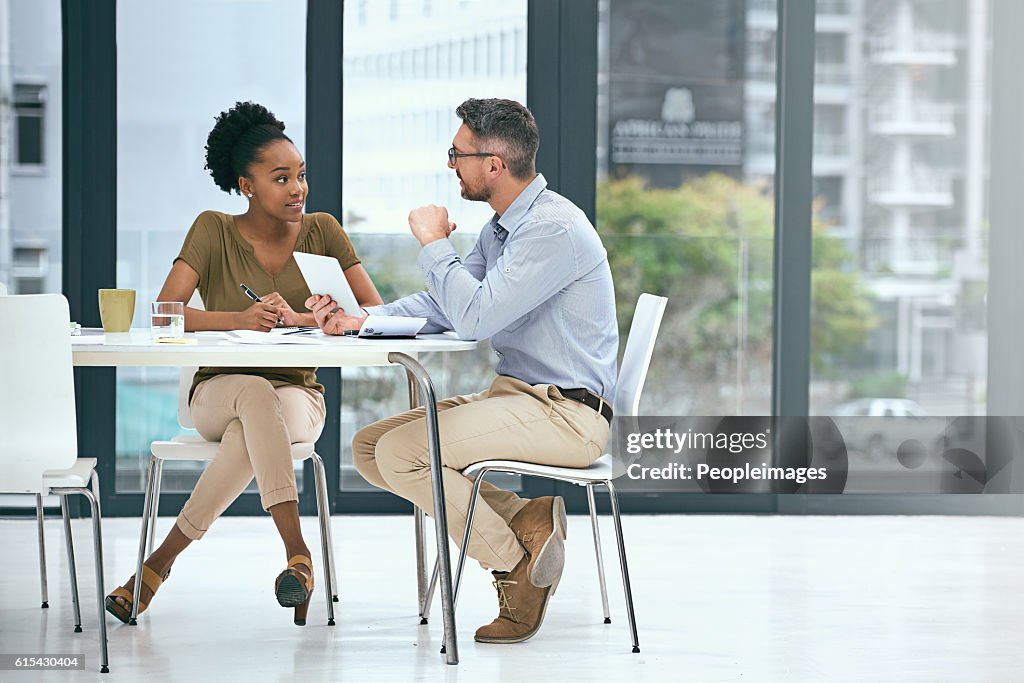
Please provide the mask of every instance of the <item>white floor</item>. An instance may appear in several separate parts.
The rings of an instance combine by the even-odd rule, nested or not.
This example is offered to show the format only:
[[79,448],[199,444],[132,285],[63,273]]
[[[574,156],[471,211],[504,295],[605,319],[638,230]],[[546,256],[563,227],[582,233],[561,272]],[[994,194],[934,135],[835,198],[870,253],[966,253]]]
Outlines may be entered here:
[[[429,626],[418,626],[411,517],[338,516],[333,519],[341,591],[337,627],[327,627],[321,584],[317,587],[308,627],[296,627],[272,596],[273,579],[285,562],[269,518],[225,518],[179,559],[170,578],[136,628],[108,619],[111,674],[99,675],[91,532],[88,520],[74,521],[84,633],[73,634],[66,561],[59,519],[46,521],[50,609],[40,610],[36,531],[32,520],[0,520],[0,542],[6,565],[0,577],[0,653],[84,653],[87,671],[15,673],[0,670],[0,680],[195,681],[677,681],[866,681],[1020,681],[1024,675],[1024,519],[927,517],[630,516],[624,519],[642,651],[632,655],[610,520],[601,518],[613,624],[603,625],[588,519],[570,517],[567,569],[540,633],[528,643],[506,646],[474,644],[471,632],[496,615],[496,600],[487,575],[475,565],[468,568],[458,615],[461,663],[448,667],[439,652],[441,626],[437,600]],[[108,590],[131,575],[139,520],[111,519],[103,522]],[[315,519],[303,519],[311,547],[318,548]]]

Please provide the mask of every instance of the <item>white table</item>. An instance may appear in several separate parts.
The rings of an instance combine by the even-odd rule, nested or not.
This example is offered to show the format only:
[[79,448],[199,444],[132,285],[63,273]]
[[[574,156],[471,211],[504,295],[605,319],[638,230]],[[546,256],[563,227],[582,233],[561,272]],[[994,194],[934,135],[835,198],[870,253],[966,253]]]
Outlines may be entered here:
[[[196,344],[159,344],[151,342],[148,330],[133,330],[129,333],[104,335],[101,330],[83,328],[81,337],[73,340],[73,365],[83,367],[155,366],[290,367],[344,367],[400,365],[406,369],[410,384],[410,407],[417,407],[417,384],[426,407],[426,423],[431,467],[435,528],[440,569],[441,596],[447,664],[458,664],[458,658],[447,525],[441,467],[436,398],[430,377],[417,358],[419,353],[468,351],[476,348],[477,342],[460,340],[450,335],[423,335],[415,339],[366,339],[354,337],[322,337],[323,345],[287,344],[244,344],[200,333],[185,336],[198,338]],[[423,515],[416,511],[416,535],[421,622],[425,623],[426,562],[423,534]]]

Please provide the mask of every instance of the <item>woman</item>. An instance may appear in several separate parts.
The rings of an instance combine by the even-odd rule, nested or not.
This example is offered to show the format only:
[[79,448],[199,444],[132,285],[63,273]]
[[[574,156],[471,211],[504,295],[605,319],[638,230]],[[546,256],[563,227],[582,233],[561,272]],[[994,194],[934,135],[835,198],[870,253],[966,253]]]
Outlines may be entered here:
[[[188,331],[245,329],[267,331],[278,325],[317,325],[304,303],[311,295],[292,256],[293,250],[337,257],[361,306],[383,303],[337,220],[327,213],[303,214],[308,188],[303,157],[283,131],[286,126],[263,106],[246,101],[219,115],[207,141],[206,167],[221,190],[243,194],[249,204],[245,213],[235,216],[213,211],[202,212],[190,228],[157,300],[187,302],[197,288],[207,310],[185,308],[185,324]],[[284,544],[288,567],[277,578],[274,590],[281,605],[295,608],[294,623],[304,625],[313,586],[313,567],[301,533],[290,443],[315,441],[322,431],[325,413],[323,386],[316,382],[315,368],[204,368],[197,371],[190,393],[190,411],[197,430],[206,440],[222,442],[216,457],[208,465],[165,540],[144,563],[139,612],[144,611],[180,553],[203,534],[255,476],[263,508],[269,511]],[[106,610],[125,623],[130,618],[134,576],[105,599]],[[254,303],[239,285],[245,283],[262,301]]]

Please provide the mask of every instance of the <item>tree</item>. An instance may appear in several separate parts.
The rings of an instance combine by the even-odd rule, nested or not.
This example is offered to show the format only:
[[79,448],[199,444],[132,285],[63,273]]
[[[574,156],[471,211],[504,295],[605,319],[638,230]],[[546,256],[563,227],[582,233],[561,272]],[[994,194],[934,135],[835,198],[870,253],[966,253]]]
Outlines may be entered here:
[[[758,185],[745,184],[725,175],[713,173],[692,180],[675,189],[651,189],[638,177],[601,182],[597,194],[598,227],[608,252],[616,288],[620,335],[625,336],[638,295],[646,291],[669,297],[654,366],[668,381],[652,384],[659,405],[672,404],[680,414],[699,408],[707,413],[767,412],[770,397],[772,276],[774,214],[772,198]],[[839,240],[826,234],[826,225],[816,216],[813,227],[811,354],[815,370],[824,373],[834,360],[860,347],[875,324],[868,295],[853,267],[854,257]],[[739,401],[736,392],[747,392]]]

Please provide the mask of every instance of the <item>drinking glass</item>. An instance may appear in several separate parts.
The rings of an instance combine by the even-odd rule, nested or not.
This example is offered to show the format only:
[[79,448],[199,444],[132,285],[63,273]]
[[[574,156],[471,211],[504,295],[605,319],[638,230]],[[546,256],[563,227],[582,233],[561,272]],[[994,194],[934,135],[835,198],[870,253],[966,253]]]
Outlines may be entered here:
[[151,306],[151,338],[155,340],[165,338],[184,338],[185,329],[184,312],[184,304],[180,302],[153,302]]

